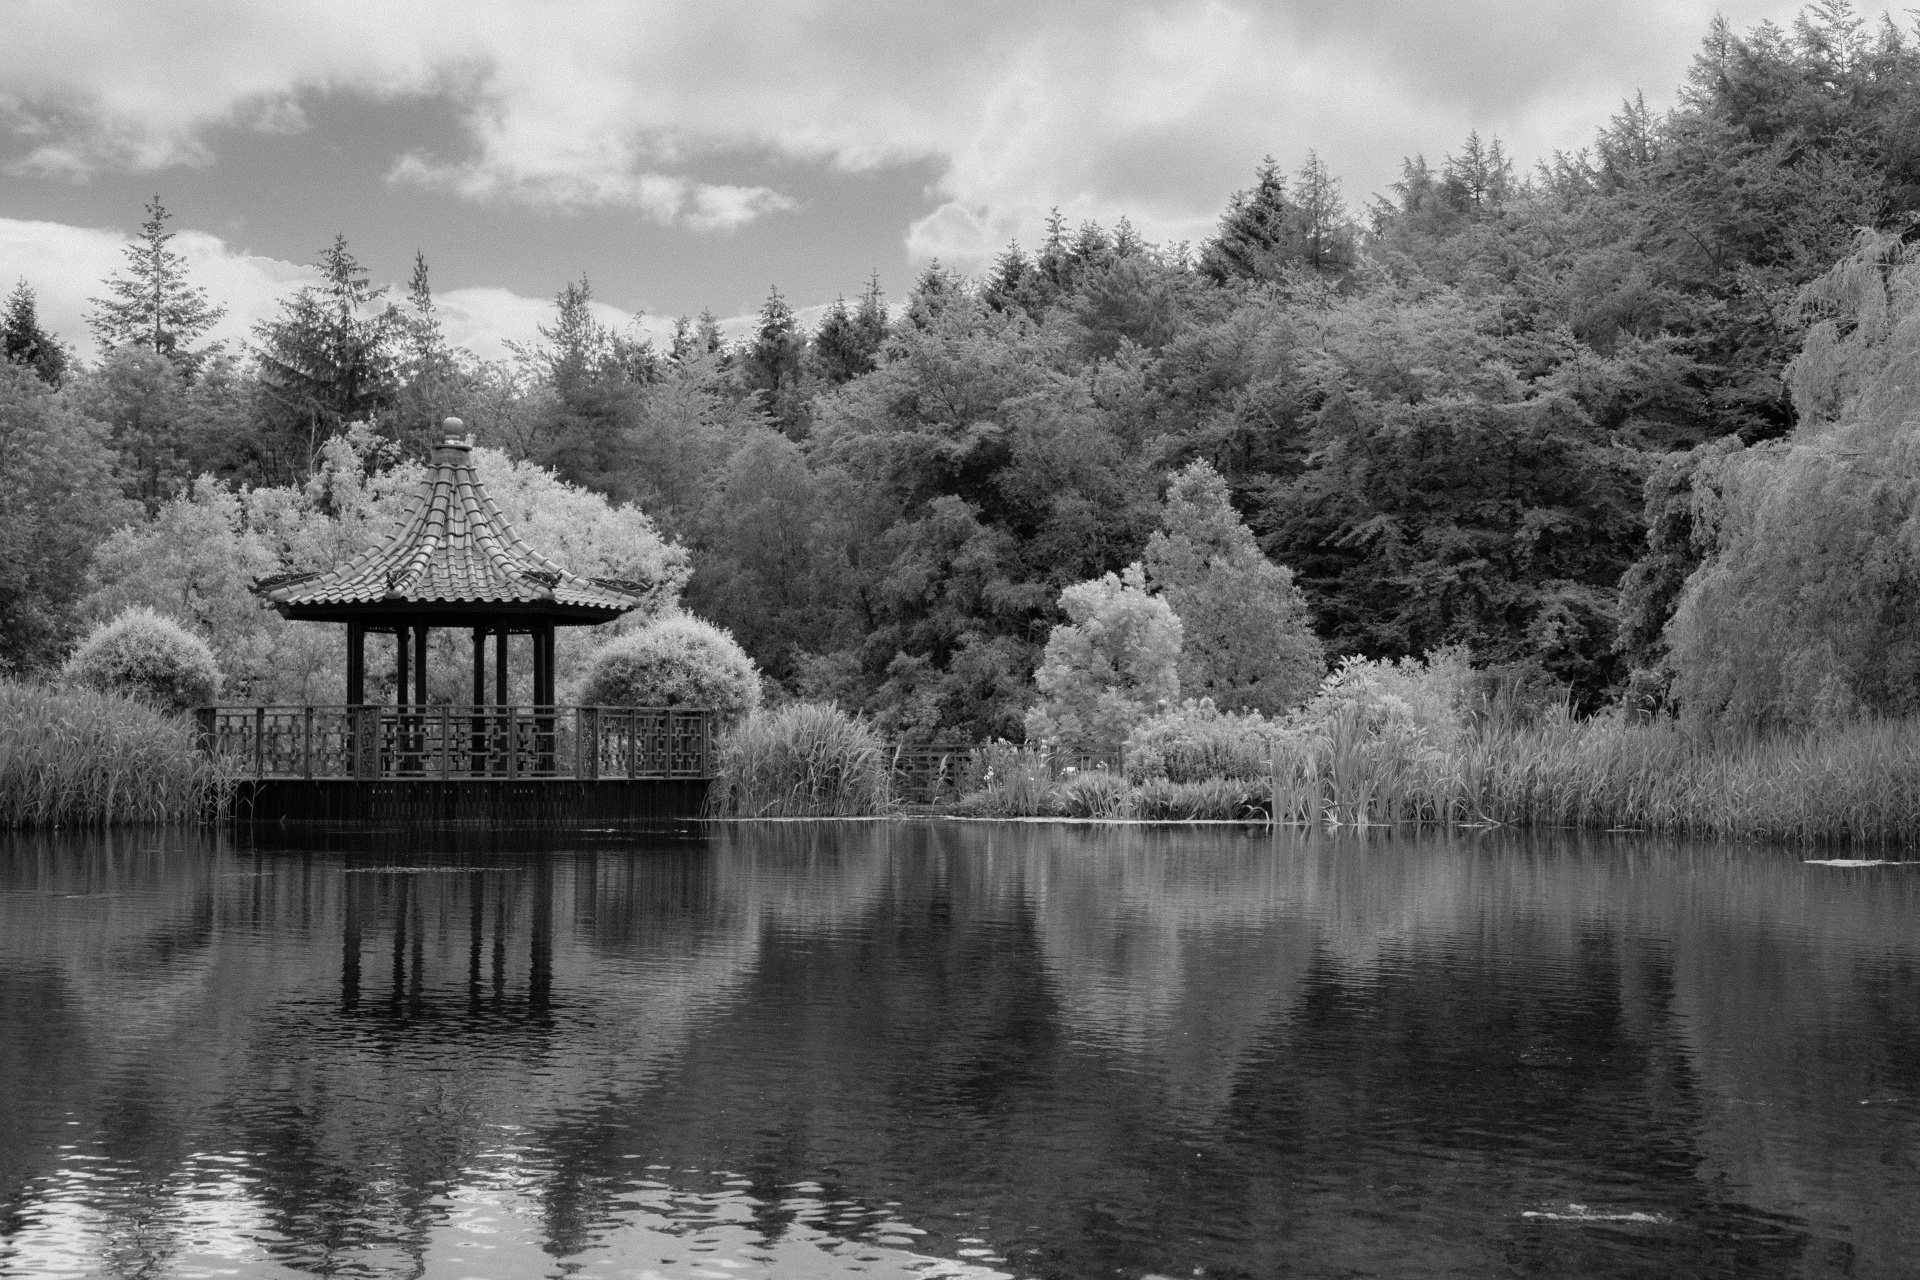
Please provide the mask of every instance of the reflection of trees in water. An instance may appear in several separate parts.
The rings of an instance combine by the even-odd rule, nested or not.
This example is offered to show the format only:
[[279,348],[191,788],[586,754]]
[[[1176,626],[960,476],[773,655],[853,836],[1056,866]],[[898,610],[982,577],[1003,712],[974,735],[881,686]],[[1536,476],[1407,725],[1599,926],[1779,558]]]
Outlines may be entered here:
[[[887,1200],[983,1213],[1069,1270],[1179,1263],[1176,1241],[1236,1239],[1234,1263],[1259,1274],[1333,1257],[1388,1271],[1413,1230],[1431,1233],[1434,1267],[1605,1265],[1586,1238],[1520,1225],[1516,1211],[1546,1202],[1657,1200],[1698,1232],[1759,1274],[1823,1266],[1806,1221],[1863,1219],[1847,1248],[1864,1271],[1910,1253],[1920,1030],[1913,935],[1920,876],[1804,867],[1795,855],[1588,838],[1315,836],[924,824],[741,824],[700,839],[560,851],[389,849],[359,857],[213,854],[181,842],[154,856],[152,837],[0,848],[0,1080],[38,1080],[46,1104],[22,1109],[0,1137],[0,1194],[16,1207],[51,1149],[85,1131],[124,1173],[93,1231],[131,1273],[168,1255],[196,1151],[248,1150],[251,1210],[290,1240],[281,1257],[299,1267],[418,1265],[451,1183],[509,1182],[541,1203],[548,1250],[565,1255],[588,1244],[644,1152],[675,1166],[741,1170],[776,1234],[784,1186],[817,1177],[824,1199]],[[1836,1167],[1833,1152],[1883,1152],[1881,1162]],[[1905,1110],[1858,1103],[1903,1095]]]
[[1270,1016],[1287,1005],[1312,958],[1314,936],[1294,916],[1295,884],[1265,833],[1242,832],[1198,849],[1188,833],[1137,827],[1105,830],[1020,827],[993,836],[1038,922],[1041,949],[1065,1019],[1080,1033],[1147,1060],[1163,1073],[1168,1103],[1189,1121],[1210,1121],[1229,1100],[1233,1073]]

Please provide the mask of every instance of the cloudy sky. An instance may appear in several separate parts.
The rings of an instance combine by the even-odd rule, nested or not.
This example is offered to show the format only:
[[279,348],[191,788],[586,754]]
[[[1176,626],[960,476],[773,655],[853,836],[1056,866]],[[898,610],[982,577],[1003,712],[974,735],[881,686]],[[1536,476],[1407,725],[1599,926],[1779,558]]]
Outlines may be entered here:
[[261,4],[254,0],[0,2],[0,288],[23,276],[38,290],[44,319],[88,352],[82,314],[153,193],[162,196],[201,282],[232,309],[224,335],[237,338],[298,284],[305,264],[339,231],[379,280],[404,281],[416,246],[425,251],[454,335],[490,356],[502,337],[528,336],[562,282],[586,273],[610,317],[751,313],[774,284],[799,308],[857,294],[872,270],[896,299],[928,258],[976,270],[1015,236],[1032,245],[1050,208],[1107,222],[1125,213],[1153,240],[1200,240],[1265,153],[1295,169],[1311,147],[1339,174],[1355,207],[1393,181],[1406,154],[1440,158],[1473,129],[1499,136],[1521,162],[1584,144],[1626,95],[1667,106],[1716,10],[1738,27],[1790,19],[1798,5],[1767,0],[1361,0],[1175,0],[747,3],[623,0],[336,0],[328,5]]

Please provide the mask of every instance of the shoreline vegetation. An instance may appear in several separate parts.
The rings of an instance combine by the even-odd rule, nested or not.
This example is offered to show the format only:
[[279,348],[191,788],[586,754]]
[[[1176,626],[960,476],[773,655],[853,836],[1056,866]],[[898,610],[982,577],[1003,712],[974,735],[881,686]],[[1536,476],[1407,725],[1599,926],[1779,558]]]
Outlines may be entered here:
[[228,787],[212,764],[195,749],[191,722],[183,716],[156,709],[121,695],[80,689],[37,686],[0,679],[0,830],[33,827],[89,827],[137,823],[171,823],[197,820],[219,809]]
[[[1531,710],[1486,696],[1474,707],[1456,695],[1473,687],[1459,655],[1440,655],[1429,663],[1344,664],[1309,707],[1284,720],[1217,712],[1203,702],[1166,710],[1135,729],[1119,764],[1075,765],[1079,757],[1040,745],[987,743],[958,758],[948,787],[931,803],[907,803],[895,792],[896,751],[868,724],[828,705],[795,703],[753,716],[724,738],[706,817],[741,819],[826,819],[906,816],[1154,822],[1247,822],[1340,828],[1419,825],[1579,828],[1722,840],[1831,845],[1908,846],[1920,843],[1920,719],[1861,719],[1790,733],[1735,735],[1697,731],[1671,719],[1630,720],[1618,712],[1580,718],[1562,704]],[[0,828],[192,822],[219,813],[228,784],[195,749],[188,719],[114,694],[0,681]],[[1420,697],[1446,684],[1456,691],[1453,702]]]

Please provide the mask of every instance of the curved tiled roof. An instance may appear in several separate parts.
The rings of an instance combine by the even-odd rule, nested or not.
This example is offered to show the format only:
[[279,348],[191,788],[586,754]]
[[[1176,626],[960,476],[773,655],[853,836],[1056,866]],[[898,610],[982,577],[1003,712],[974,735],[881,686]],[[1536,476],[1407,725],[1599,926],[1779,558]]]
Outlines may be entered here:
[[647,583],[576,577],[525,543],[501,514],[472,469],[469,445],[450,438],[435,448],[426,481],[391,539],[339,568],[320,573],[261,580],[252,589],[285,616],[298,619],[331,620],[406,612],[487,616],[509,613],[546,615],[554,621],[603,622],[642,605]]

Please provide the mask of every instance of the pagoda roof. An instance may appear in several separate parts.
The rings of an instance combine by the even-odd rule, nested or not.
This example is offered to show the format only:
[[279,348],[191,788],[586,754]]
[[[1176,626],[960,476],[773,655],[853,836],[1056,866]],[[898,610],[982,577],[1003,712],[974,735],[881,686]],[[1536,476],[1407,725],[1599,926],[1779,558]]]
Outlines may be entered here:
[[570,573],[523,541],[485,490],[472,468],[470,445],[451,437],[434,448],[428,475],[389,541],[329,571],[260,580],[252,590],[290,620],[376,621],[383,615],[427,616],[443,625],[519,616],[562,625],[606,622],[641,605],[651,585],[613,578],[586,578]]

